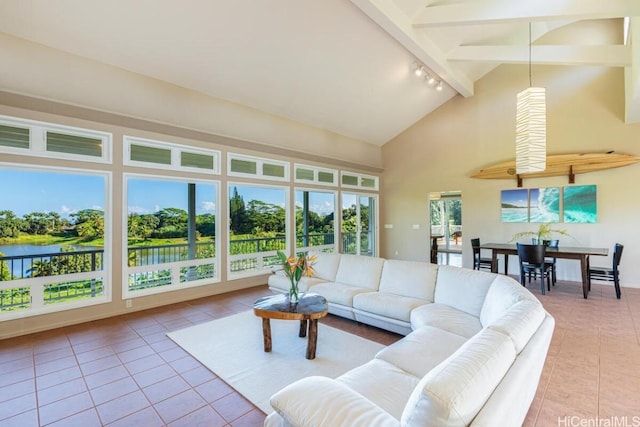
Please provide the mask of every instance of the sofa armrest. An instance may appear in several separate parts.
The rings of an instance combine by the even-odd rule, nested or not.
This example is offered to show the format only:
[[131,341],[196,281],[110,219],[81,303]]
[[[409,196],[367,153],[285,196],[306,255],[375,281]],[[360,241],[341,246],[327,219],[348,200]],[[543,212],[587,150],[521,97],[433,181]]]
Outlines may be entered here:
[[297,381],[287,386],[273,395],[270,400],[272,406],[280,416],[293,426],[317,427],[322,426],[363,426],[398,427],[401,423],[388,413],[358,393],[338,381],[326,377],[312,376]]

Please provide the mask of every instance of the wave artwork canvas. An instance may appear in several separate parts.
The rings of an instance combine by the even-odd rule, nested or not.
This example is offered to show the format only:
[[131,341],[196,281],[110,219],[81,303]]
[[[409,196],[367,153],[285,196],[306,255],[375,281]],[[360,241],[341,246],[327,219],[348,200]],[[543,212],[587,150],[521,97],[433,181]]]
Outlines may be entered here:
[[584,186],[574,186],[564,187],[563,194],[563,210],[565,223],[597,223],[597,208],[596,185],[586,185]]
[[549,188],[534,188],[529,190],[529,221],[537,223],[558,223],[560,220],[560,187],[551,187]]
[[501,195],[501,218],[502,222],[528,222],[529,218],[528,199],[528,189],[517,189],[515,190],[502,190]]

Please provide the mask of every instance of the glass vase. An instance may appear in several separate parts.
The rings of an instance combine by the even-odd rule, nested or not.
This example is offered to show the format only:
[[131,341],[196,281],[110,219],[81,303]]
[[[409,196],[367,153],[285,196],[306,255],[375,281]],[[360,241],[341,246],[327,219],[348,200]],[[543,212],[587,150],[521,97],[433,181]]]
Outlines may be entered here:
[[297,304],[299,301],[299,296],[300,298],[299,292],[298,283],[294,282],[292,282],[289,292],[288,297],[290,305],[291,304]]

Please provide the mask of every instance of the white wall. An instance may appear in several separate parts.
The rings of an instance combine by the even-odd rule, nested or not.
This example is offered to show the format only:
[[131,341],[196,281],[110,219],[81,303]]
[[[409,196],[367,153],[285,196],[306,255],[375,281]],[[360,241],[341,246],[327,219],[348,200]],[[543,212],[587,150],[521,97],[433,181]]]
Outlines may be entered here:
[[[381,228],[381,255],[391,258],[427,260],[429,247],[428,192],[462,190],[464,235],[463,266],[472,266],[469,238],[480,237],[483,242],[508,242],[516,232],[537,229],[537,224],[502,223],[500,219],[500,190],[517,188],[515,180],[482,180],[469,177],[485,166],[515,158],[515,115],[516,93],[529,86],[526,66],[501,66],[476,83],[476,96],[466,99],[458,96],[407,130],[383,147],[384,172],[382,177],[381,224],[395,224],[392,229]],[[624,125],[624,105],[623,70],[594,67],[550,67],[537,66],[534,71],[535,83],[547,88],[547,154],[616,151],[640,156],[640,124]],[[637,186],[640,176],[640,164],[576,176],[576,185],[597,184],[598,224],[558,224],[575,238],[560,236],[560,244],[594,246],[612,248],[615,241],[626,245],[621,264],[622,286],[640,287],[640,265],[634,261],[640,258],[640,227],[637,219],[640,208],[640,191]],[[569,186],[567,176],[524,180],[523,188]],[[580,273],[578,262],[559,259],[559,279],[579,280]],[[592,264],[611,264],[611,258],[592,257]],[[512,257],[509,270],[517,274],[517,260]],[[412,224],[420,224],[420,230],[413,230]]]
[[121,69],[9,36],[0,33],[0,55],[2,67],[0,74],[0,90],[64,103],[180,127],[267,145],[375,168],[381,168],[381,150],[378,146],[350,138],[241,105],[219,99]]

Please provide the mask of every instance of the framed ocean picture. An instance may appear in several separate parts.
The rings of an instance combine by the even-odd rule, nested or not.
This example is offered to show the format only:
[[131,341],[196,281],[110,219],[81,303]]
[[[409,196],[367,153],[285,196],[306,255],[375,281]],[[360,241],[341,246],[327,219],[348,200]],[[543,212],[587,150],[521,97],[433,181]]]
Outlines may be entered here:
[[597,223],[597,190],[596,185],[585,185],[583,186],[569,186],[563,188],[563,215],[565,223]]
[[550,187],[548,188],[533,188],[529,190],[529,222],[542,223],[556,223],[560,222],[560,187]]
[[512,190],[501,190],[501,218],[502,222],[528,222],[529,218],[528,199],[528,189],[516,189]]

